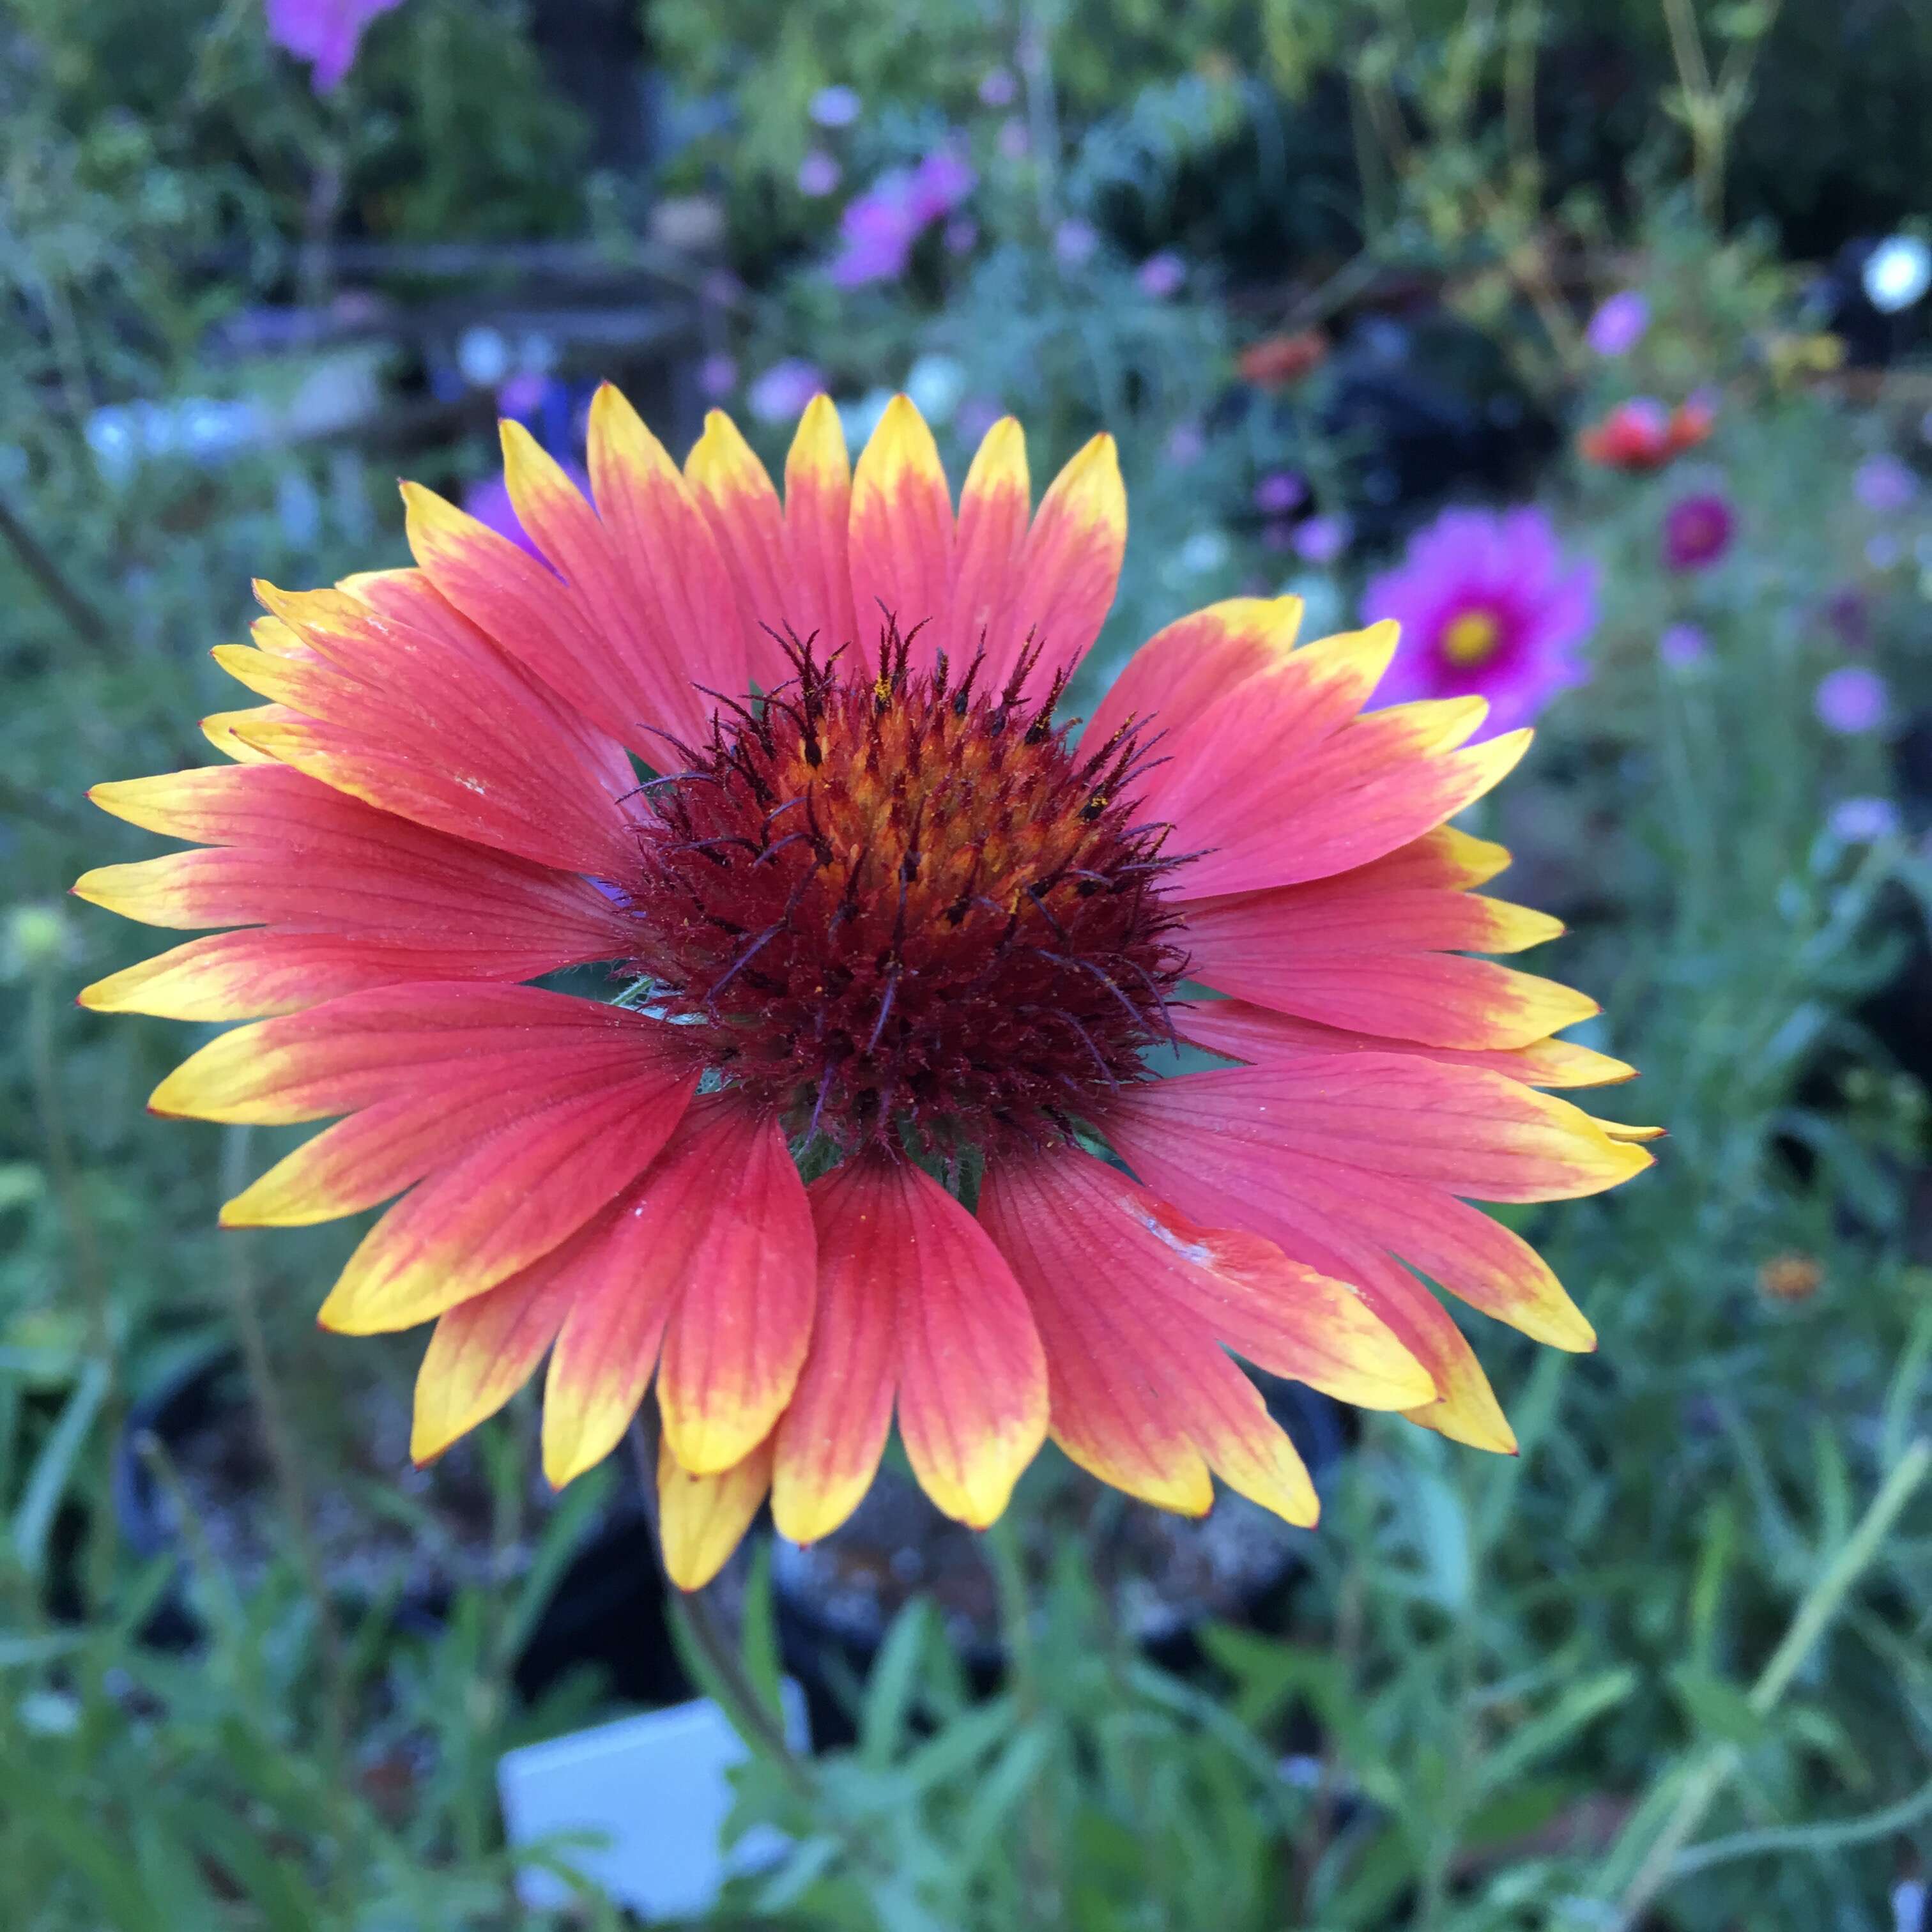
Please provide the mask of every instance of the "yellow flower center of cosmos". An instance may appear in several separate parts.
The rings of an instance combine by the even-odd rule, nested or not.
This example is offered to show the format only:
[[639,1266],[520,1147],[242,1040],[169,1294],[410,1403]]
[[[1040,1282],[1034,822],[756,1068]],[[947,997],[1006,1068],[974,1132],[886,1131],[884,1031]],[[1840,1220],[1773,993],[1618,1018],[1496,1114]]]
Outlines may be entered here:
[[1495,653],[1501,641],[1501,628],[1495,614],[1484,609],[1470,609],[1460,613],[1442,630],[1439,646],[1444,656],[1452,664],[1462,668],[1473,668],[1487,662]]
[[640,877],[623,884],[640,926],[632,971],[649,979],[650,1004],[684,1024],[694,1054],[749,1098],[779,1109],[794,1133],[821,1133],[842,1149],[906,1142],[933,1151],[1060,1140],[1144,1072],[1145,1049],[1172,1036],[1166,1006],[1185,964],[1158,886],[1178,860],[1162,854],[1167,826],[1140,824],[1128,790],[1141,752],[1130,730],[1095,750],[1073,750],[1050,718],[1059,686],[1029,702],[1024,668],[1000,692],[979,689],[976,673],[910,672],[905,644],[890,634],[879,674],[845,677],[799,646],[796,679],[718,723],[710,746],[648,789],[658,823],[645,834]]

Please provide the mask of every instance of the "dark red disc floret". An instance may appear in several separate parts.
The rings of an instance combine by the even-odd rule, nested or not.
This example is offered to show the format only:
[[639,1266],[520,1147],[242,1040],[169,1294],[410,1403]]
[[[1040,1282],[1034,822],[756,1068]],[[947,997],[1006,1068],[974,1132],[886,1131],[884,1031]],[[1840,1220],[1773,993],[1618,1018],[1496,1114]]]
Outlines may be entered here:
[[647,1004],[686,1027],[694,1052],[727,1083],[780,1112],[794,1135],[820,1134],[846,1154],[871,1143],[950,1153],[966,1146],[1061,1138],[1144,1072],[1146,1050],[1173,1038],[1167,1007],[1186,963],[1160,885],[1179,860],[1164,855],[1167,826],[1138,823],[1129,788],[1149,759],[1131,727],[1096,748],[1074,750],[1050,718],[1064,680],[1030,704],[1024,695],[1030,658],[1001,691],[979,690],[977,663],[954,684],[943,656],[931,672],[909,670],[909,645],[888,626],[880,675],[849,676],[794,642],[795,678],[760,700],[722,710],[707,746],[678,748],[688,767],[652,782],[637,878],[623,882],[640,934],[627,970],[648,980]]

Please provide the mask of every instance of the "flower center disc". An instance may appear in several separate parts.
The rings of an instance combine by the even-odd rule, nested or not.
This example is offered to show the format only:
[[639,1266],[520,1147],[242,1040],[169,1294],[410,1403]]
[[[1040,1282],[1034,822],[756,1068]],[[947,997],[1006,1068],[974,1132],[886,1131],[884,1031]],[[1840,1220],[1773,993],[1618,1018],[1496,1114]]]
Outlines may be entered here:
[[644,832],[640,877],[626,885],[640,933],[629,970],[650,977],[651,1004],[687,1026],[694,1050],[729,1084],[781,1112],[792,1133],[823,1133],[846,1153],[870,1142],[949,1152],[965,1145],[1058,1139],[1144,1072],[1144,1049],[1172,1036],[1166,1005],[1185,964],[1158,884],[1180,860],[1162,855],[1166,826],[1138,824],[1127,787],[1141,756],[1131,728],[1093,752],[1074,752],[1050,720],[1064,679],[1034,706],[1022,694],[1030,662],[998,693],[977,689],[978,664],[952,685],[943,656],[932,672],[913,672],[896,629],[888,631],[878,677],[843,678],[805,646],[790,647],[796,678],[714,726],[712,742],[646,790],[658,821]]
[[1474,608],[1461,613],[1444,628],[1441,641],[1442,652],[1451,664],[1463,668],[1473,668],[1486,662],[1494,655],[1501,641],[1501,628],[1493,613]]

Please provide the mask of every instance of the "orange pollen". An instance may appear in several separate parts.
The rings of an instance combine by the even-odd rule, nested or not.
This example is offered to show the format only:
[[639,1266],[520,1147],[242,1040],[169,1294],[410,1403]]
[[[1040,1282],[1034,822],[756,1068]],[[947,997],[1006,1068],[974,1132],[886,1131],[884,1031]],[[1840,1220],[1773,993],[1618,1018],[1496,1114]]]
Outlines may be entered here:
[[646,788],[658,821],[644,832],[637,878],[623,883],[639,934],[627,971],[649,980],[650,1005],[680,1022],[694,1054],[724,1082],[779,1112],[795,1136],[823,1136],[845,1153],[869,1143],[947,1152],[1001,1142],[1062,1140],[1144,1073],[1146,1050],[1173,1037],[1167,1007],[1185,966],[1160,884],[1179,860],[1162,853],[1168,826],[1138,823],[1131,783],[1145,760],[1131,728],[1090,751],[1050,722],[1062,680],[1034,704],[1024,696],[1030,657],[1001,692],[980,690],[977,662],[956,685],[942,656],[930,674],[910,670],[908,645],[892,628],[882,642],[883,670],[848,679],[795,644],[795,677],[764,698],[720,718],[708,746],[680,748],[689,766]]
[[1472,668],[1488,661],[1495,653],[1501,641],[1501,628],[1495,614],[1485,609],[1469,609],[1461,613],[1444,627],[1439,641],[1443,656],[1453,664]]

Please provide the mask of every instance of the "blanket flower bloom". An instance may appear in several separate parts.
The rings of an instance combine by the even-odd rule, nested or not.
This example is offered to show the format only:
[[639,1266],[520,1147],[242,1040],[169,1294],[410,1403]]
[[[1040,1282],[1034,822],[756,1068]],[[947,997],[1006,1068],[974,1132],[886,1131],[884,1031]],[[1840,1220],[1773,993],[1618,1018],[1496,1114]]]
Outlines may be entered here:
[[1618,404],[1597,422],[1585,428],[1578,436],[1578,450],[1586,460],[1604,467],[1636,474],[1660,470],[1682,454],[1708,440],[1714,425],[1714,411],[1706,400],[1692,398],[1670,410],[1652,398],[1640,397]]
[[[1360,714],[1396,646],[1391,624],[1296,647],[1293,599],[1223,603],[1162,631],[1137,656],[1078,739],[1051,711],[1108,612],[1124,553],[1126,504],[1111,440],[1095,437],[1034,506],[1020,425],[991,428],[954,502],[928,429],[899,398],[853,468],[829,400],[806,409],[778,490],[729,419],[715,412],[682,471],[610,388],[591,412],[588,500],[518,424],[503,425],[508,490],[536,556],[417,486],[404,486],[415,565],[304,593],[258,586],[269,614],[218,658],[266,703],[205,721],[229,765],[96,787],[106,810],[199,848],[89,872],[77,892],[150,924],[218,930],[88,988],[89,1007],[239,1022],[162,1082],[158,1112],[238,1123],[338,1120],[226,1204],[229,1225],[314,1223],[388,1202],[322,1305],[323,1325],[352,1335],[435,1322],[418,1381],[412,1453],[427,1460],[501,1406],[547,1356],[543,1458],[560,1485],[608,1454],[655,1387],[667,1567],[688,1588],[716,1573],[769,1494],[778,1528],[802,1541],[836,1528],[868,1488],[895,1418],[913,1469],[942,1511],[987,1524],[1049,1432],[1086,1469],[1157,1505],[1200,1514],[1221,1480],[1300,1524],[1317,1514],[1308,1474],[1234,1357],[1496,1450],[1513,1438],[1472,1351],[1418,1271],[1468,1303],[1559,1348],[1588,1348],[1590,1328],[1532,1250],[1468,1204],[1586,1196],[1648,1164],[1634,1136],[1544,1091],[1622,1078],[1629,1068],[1553,1036],[1594,1009],[1582,996],[1481,958],[1548,938],[1556,922],[1475,893],[1507,855],[1444,824],[1516,763],[1526,734],[1467,746],[1485,710],[1473,697]],[[607,1000],[525,982],[600,962],[624,990]],[[1156,1078],[1177,1039],[1228,1064]],[[1184,1000],[1184,980],[1232,997]]]
[[1414,535],[1399,565],[1371,580],[1363,598],[1365,618],[1400,625],[1403,640],[1378,695],[1384,701],[1477,695],[1488,703],[1488,727],[1498,730],[1526,724],[1559,692],[1586,681],[1589,671],[1580,649],[1596,625],[1598,574],[1594,564],[1566,556],[1548,516],[1532,506],[1502,512],[1451,507]]

